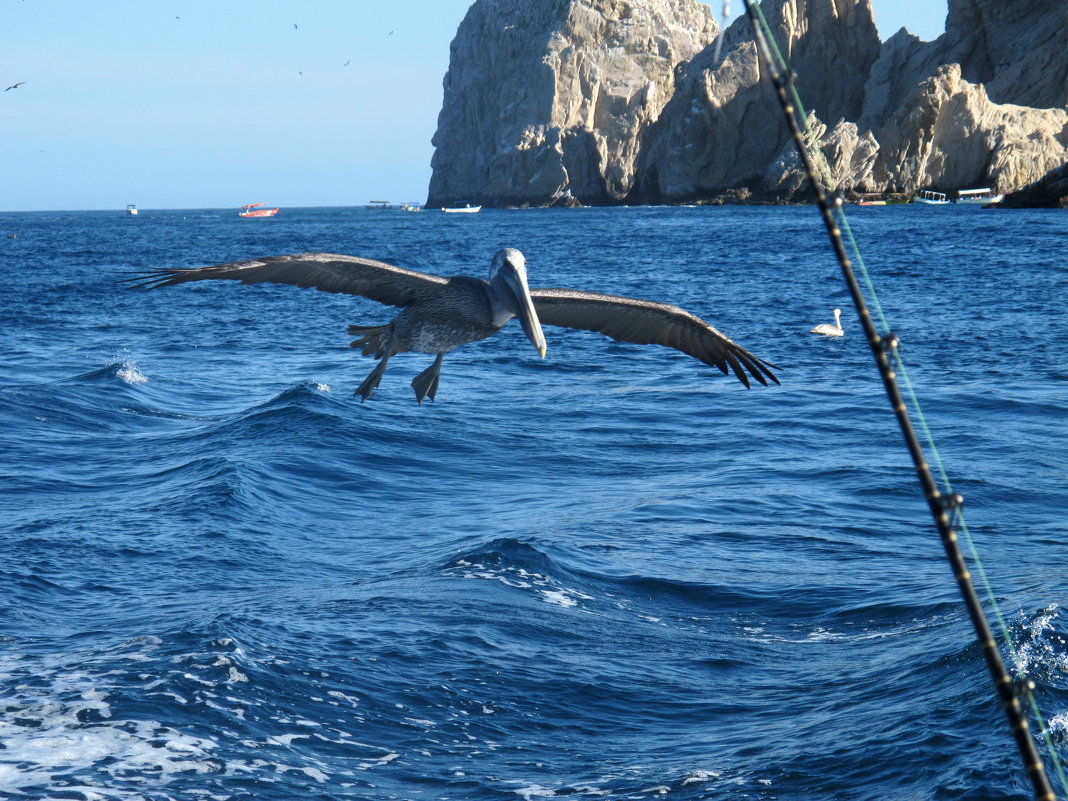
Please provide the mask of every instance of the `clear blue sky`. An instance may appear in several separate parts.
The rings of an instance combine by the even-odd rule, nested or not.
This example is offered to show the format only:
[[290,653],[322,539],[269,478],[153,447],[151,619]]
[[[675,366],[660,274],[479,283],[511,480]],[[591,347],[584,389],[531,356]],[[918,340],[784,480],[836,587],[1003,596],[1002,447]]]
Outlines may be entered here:
[[[359,205],[371,199],[423,201],[428,186],[434,133],[451,39],[472,0],[253,0],[243,3],[205,0],[0,0],[0,89],[21,81],[25,85],[0,94],[0,131],[6,163],[0,187],[0,211],[56,209],[161,208],[231,207],[261,201],[282,206]],[[926,40],[943,32],[947,0],[873,0],[877,23],[885,39],[903,25]],[[732,18],[742,12],[742,0],[731,0]],[[711,0],[718,17],[723,0]]]

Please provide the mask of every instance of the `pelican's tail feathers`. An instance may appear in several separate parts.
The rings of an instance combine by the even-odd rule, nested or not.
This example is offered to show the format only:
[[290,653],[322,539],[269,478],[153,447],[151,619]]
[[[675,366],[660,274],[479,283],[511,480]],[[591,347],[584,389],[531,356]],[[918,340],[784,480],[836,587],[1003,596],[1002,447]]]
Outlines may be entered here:
[[382,358],[390,349],[389,336],[391,325],[367,326],[350,325],[347,333],[360,337],[351,343],[352,348],[362,348],[363,355],[373,355],[377,358]]

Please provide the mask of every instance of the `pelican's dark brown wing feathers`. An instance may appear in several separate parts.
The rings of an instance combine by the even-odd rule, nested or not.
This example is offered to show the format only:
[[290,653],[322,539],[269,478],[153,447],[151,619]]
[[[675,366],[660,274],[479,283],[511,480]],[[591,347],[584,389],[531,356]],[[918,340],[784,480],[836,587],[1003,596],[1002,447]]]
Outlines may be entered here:
[[729,367],[746,387],[750,385],[746,372],[762,384],[767,385],[767,379],[779,383],[769,368],[774,366],[750,353],[699,318],[675,306],[631,298],[557,288],[530,290],[539,320],[544,324],[596,331],[617,340],[639,344],[656,344],[676,349],[719,369],[726,375]]
[[326,253],[309,252],[299,254],[275,256],[190,269],[158,269],[129,280],[139,286],[151,288],[207,279],[239,280],[244,283],[277,283],[365,297],[387,305],[403,306],[422,293],[435,290],[447,283],[447,279],[410,270],[366,258]]

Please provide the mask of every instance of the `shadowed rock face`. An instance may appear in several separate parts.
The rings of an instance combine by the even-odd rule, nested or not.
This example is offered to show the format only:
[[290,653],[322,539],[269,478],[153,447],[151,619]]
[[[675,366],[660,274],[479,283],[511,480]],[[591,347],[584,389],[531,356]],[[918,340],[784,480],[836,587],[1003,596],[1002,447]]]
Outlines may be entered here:
[[[725,195],[731,198],[782,199],[782,191],[801,182],[770,174],[790,139],[775,94],[763,75],[747,18],[741,17],[730,26],[722,41],[707,48],[688,65],[660,119],[644,136],[637,187],[631,199],[639,203],[707,199]],[[857,119],[862,111],[866,74],[879,55],[880,43],[869,0],[782,0],[765,4],[765,14],[784,55],[800,78],[799,91],[806,105],[821,120]]]
[[[762,77],[747,18],[738,19],[716,42],[708,7],[684,0],[526,0],[477,0],[457,34],[435,146],[430,200],[539,205],[558,203],[785,201],[806,199],[809,191],[770,85]],[[948,190],[988,185],[1005,192],[1024,186],[1042,186],[1041,177],[1068,161],[1068,7],[1063,0],[950,0],[945,34],[925,43],[903,29],[880,44],[869,0],[764,0],[764,12],[787,59],[799,78],[798,88],[818,144],[829,163],[833,188],[846,192],[913,192],[926,187]]]
[[1068,163],[1049,172],[1038,181],[1023,187],[1019,190],[1006,196],[1002,205],[1008,208],[1033,207],[1051,207],[1068,208]]
[[641,133],[657,117],[672,93],[676,66],[690,59],[716,37],[718,30],[709,6],[687,0],[478,0],[470,9],[454,38],[437,133],[428,206],[465,202],[507,205],[566,203],[602,204],[620,201],[631,189]]
[[945,33],[933,42],[923,42],[902,28],[884,44],[878,61],[873,65],[865,91],[865,105],[860,124],[877,130],[906,102],[920,84],[944,64],[960,64],[962,79],[973,84],[983,84],[991,102],[1043,108],[1063,108],[1068,102],[1068,7],[1060,0],[950,0]]

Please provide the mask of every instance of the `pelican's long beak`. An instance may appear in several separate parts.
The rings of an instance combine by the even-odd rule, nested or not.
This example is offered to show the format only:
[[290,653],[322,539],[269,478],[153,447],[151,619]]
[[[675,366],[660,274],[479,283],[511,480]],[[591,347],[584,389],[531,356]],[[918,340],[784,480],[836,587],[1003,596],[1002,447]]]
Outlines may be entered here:
[[491,284],[500,300],[515,314],[528,338],[538,351],[541,357],[545,357],[547,347],[543,332],[532,300],[527,282],[524,257],[518,250],[506,248],[495,255],[491,272]]

